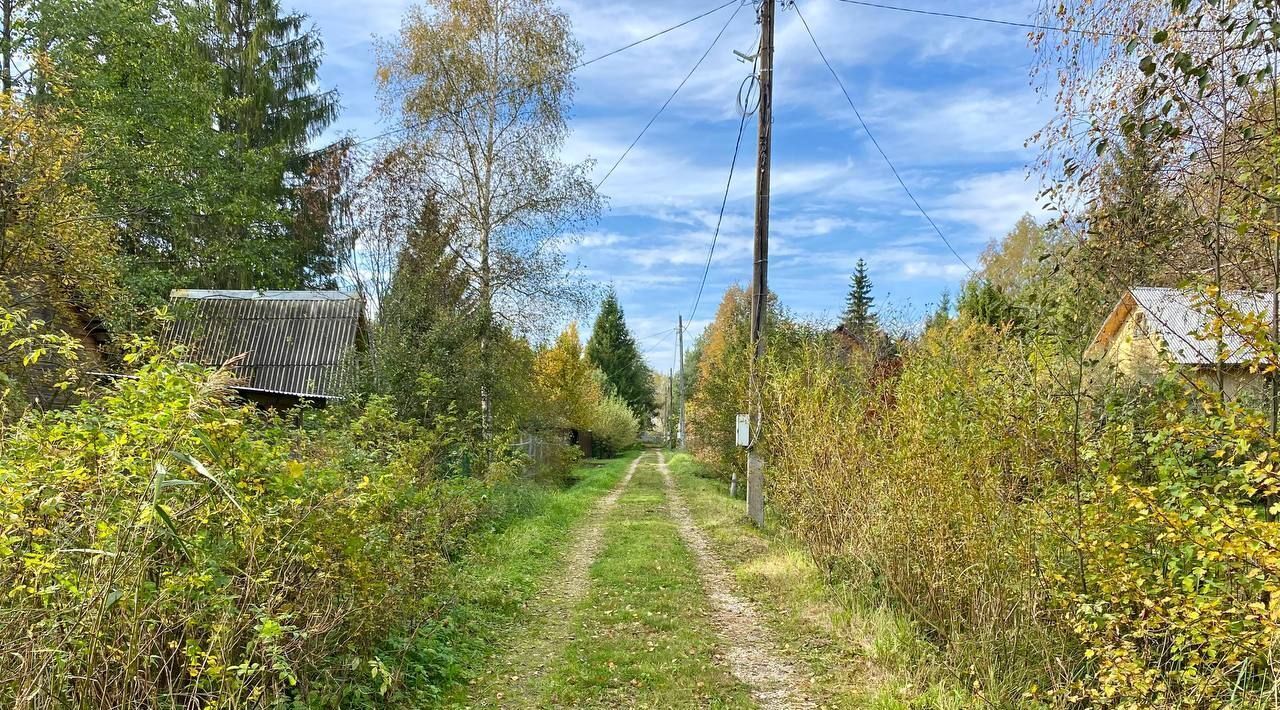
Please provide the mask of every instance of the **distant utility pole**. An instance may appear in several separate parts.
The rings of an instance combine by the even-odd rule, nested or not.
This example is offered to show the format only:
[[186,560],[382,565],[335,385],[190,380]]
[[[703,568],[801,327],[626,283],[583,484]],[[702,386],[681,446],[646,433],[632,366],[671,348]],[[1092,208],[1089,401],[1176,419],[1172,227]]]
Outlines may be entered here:
[[672,387],[673,375],[673,371],[669,369],[668,384],[668,394],[664,419],[664,432],[669,443],[675,438],[675,433],[672,429],[673,401]]
[[761,38],[759,51],[760,83],[758,135],[758,158],[755,215],[753,279],[752,284],[751,341],[753,348],[749,407],[758,405],[752,433],[747,448],[747,512],[752,521],[759,527],[764,526],[764,461],[755,447],[760,433],[763,417],[760,379],[765,355],[765,324],[768,306],[767,270],[770,199],[771,145],[775,0],[761,0],[759,13],[761,28]]
[[679,448],[684,448],[686,441],[686,429],[685,408],[686,398],[684,364],[685,354],[683,342],[684,329],[682,315],[681,313],[678,318],[679,375],[680,379],[678,414],[678,435],[677,440]]

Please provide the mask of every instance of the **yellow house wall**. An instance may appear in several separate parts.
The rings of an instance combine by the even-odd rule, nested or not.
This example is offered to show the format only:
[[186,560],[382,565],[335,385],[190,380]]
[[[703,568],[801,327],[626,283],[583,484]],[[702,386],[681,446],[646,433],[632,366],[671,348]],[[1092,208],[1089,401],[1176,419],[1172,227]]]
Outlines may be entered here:
[[1113,338],[1102,362],[1110,365],[1117,373],[1138,380],[1148,380],[1157,378],[1168,369],[1167,360],[1162,356],[1159,338],[1147,331],[1140,315],[1135,315],[1126,319]]
[[[1102,360],[1117,375],[1139,381],[1152,381],[1171,371],[1171,365],[1164,353],[1163,341],[1147,329],[1140,314],[1135,313],[1121,325],[1111,342]],[[1223,376],[1224,394],[1230,399],[1259,393],[1265,378],[1241,368],[1227,368]],[[1189,368],[1191,375],[1200,387],[1216,389],[1216,373],[1213,367]]]

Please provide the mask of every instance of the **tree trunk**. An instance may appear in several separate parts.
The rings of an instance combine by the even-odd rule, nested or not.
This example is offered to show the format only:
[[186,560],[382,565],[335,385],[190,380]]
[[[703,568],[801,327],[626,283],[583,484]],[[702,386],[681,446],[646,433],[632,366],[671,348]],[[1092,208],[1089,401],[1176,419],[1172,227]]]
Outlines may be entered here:
[[13,34],[14,8],[17,0],[0,0],[0,91],[7,93],[13,89]]
[[492,435],[493,414],[492,407],[492,391],[493,369],[491,365],[490,339],[492,324],[492,288],[490,258],[490,237],[487,229],[482,235],[480,247],[480,282],[481,313],[480,334],[481,384],[480,388],[481,402],[481,424],[483,440],[488,441]]
[[[11,95],[13,87],[13,28],[16,0],[0,0],[0,65],[0,91]],[[11,183],[9,176],[0,173],[0,264],[4,264],[6,251],[8,247],[6,236],[13,220],[10,215],[13,203]],[[7,142],[0,138],[0,151],[8,151]]]

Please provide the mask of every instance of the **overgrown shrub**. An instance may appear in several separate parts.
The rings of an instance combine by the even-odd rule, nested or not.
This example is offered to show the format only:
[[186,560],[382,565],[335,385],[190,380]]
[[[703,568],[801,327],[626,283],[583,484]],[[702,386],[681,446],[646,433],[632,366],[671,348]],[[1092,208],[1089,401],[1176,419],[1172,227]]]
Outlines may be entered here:
[[327,413],[308,412],[300,424],[253,410],[228,399],[227,374],[177,362],[167,354],[134,350],[135,373],[70,410],[45,413],[31,411],[9,426],[0,442],[0,679],[0,705],[21,708],[146,706],[219,707],[261,706],[294,699],[311,704],[351,706],[365,693],[389,692],[398,683],[398,654],[384,644],[397,628],[407,632],[436,612],[421,601],[486,512],[486,495],[494,482],[511,477],[520,462],[495,448],[490,467],[461,477],[449,463],[459,446],[447,421],[432,429],[397,421],[381,399]]
[[806,543],[822,566],[898,603],[952,655],[954,667],[979,693],[994,698],[1017,698],[1024,688],[1043,677],[1065,638],[1055,626],[1042,623],[1046,598],[1045,559],[1070,554],[1065,538],[1039,526],[1047,520],[1040,505],[1053,497],[1061,484],[1069,434],[1067,402],[1051,395],[1049,363],[1038,362],[1036,351],[994,329],[968,321],[932,329],[906,356],[900,376],[870,353],[817,341],[787,361],[775,361],[769,375],[770,416],[767,445],[771,506]]
[[823,568],[904,609],[946,652],[950,672],[995,706],[1038,705],[1058,707],[1274,707],[1280,690],[1274,655],[1280,643],[1280,523],[1280,447],[1270,417],[1247,398],[1226,402],[1210,390],[1169,382],[1126,390],[1109,383],[1090,392],[1049,344],[964,318],[933,327],[905,353],[900,375],[867,353],[816,339],[799,351],[769,362],[767,451],[770,510],[807,545]]
[[1082,502],[1084,581],[1077,586],[1061,574],[1063,613],[1085,648],[1086,672],[1054,689],[1049,699],[1095,705],[1117,704],[1133,707],[1274,707],[1280,694],[1280,671],[1275,656],[1280,640],[1280,607],[1276,598],[1280,577],[1280,526],[1275,522],[1280,481],[1279,445],[1266,415],[1245,405],[1183,395],[1169,396],[1142,411],[1113,419],[1087,453],[1098,473]]
[[630,448],[639,440],[639,422],[626,401],[615,395],[607,395],[596,404],[592,424],[593,441],[603,447],[603,453],[610,455]]

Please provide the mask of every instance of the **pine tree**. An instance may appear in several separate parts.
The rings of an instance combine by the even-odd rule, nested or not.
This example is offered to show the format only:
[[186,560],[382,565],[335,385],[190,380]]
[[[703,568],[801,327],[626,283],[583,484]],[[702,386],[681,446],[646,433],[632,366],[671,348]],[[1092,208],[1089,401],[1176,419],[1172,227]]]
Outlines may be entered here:
[[591,362],[605,374],[609,389],[624,400],[635,414],[646,421],[656,408],[656,398],[652,385],[651,373],[626,325],[623,312],[617,300],[616,293],[611,289],[604,298],[587,347],[587,355]]
[[852,277],[850,290],[846,302],[842,323],[847,331],[853,336],[865,340],[874,333],[877,327],[877,317],[872,309],[874,300],[871,294],[872,285],[864,259],[859,259]]
[[368,354],[369,366],[362,368],[367,390],[392,396],[401,415],[426,422],[451,407],[464,414],[478,399],[479,384],[474,370],[457,367],[457,363],[472,360],[478,355],[478,330],[473,323],[476,304],[458,256],[447,247],[453,236],[452,227],[441,218],[437,204],[429,200],[407,234],[388,290],[380,305],[374,345]]
[[959,313],[980,322],[999,327],[1009,325],[1020,326],[1021,320],[1018,306],[1003,290],[986,280],[974,278],[965,283],[958,305]]

